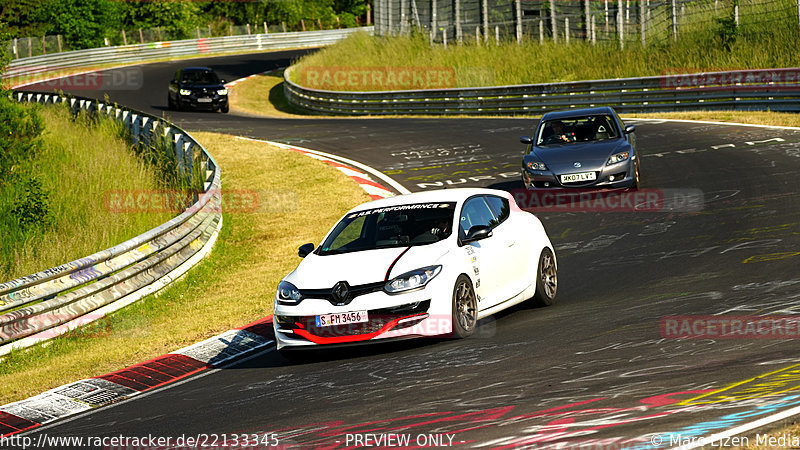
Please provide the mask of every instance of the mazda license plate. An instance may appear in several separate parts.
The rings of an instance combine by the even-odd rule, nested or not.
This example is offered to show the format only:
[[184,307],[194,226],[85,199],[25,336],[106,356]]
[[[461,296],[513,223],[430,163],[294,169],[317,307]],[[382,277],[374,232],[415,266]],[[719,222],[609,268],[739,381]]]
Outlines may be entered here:
[[574,182],[591,181],[595,180],[596,176],[595,172],[584,172],[582,173],[577,173],[571,174],[561,175],[561,182],[564,183]]

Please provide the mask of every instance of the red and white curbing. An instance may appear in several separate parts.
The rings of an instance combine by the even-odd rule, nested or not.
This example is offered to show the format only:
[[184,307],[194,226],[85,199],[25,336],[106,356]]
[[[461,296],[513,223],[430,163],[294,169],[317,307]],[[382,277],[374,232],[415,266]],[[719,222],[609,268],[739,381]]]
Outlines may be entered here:
[[365,190],[372,200],[383,198],[387,198],[395,195],[382,185],[372,180],[370,176],[351,167],[328,158],[311,153],[295,148],[290,148],[293,150],[313,158],[323,161],[337,169],[355,181]]
[[70,383],[24,400],[0,406],[0,437],[9,436],[77,414],[129,398],[209,369],[217,368],[227,362],[264,348],[274,343],[272,331],[272,315],[263,319],[240,328],[232,330],[160,357],[104,375]]
[[243,81],[254,78],[254,77],[275,72],[285,69],[285,67],[275,69],[271,69],[260,73],[253,74],[224,84],[226,88],[230,88]]
[[395,195],[390,189],[374,180],[372,176],[380,179],[390,185],[398,192],[402,194],[410,193],[410,191],[389,177],[370,167],[354,161],[344,158],[318,151],[276,142],[243,137],[235,137],[238,139],[249,141],[269,144],[277,147],[294,151],[324,162],[334,167],[358,183],[365,192],[369,195],[372,200],[391,197]]

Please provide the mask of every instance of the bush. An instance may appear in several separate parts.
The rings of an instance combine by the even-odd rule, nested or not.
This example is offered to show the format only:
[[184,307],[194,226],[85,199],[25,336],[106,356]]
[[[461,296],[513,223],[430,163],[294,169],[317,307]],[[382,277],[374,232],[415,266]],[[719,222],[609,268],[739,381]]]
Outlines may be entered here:
[[15,257],[15,246],[10,244],[24,242],[31,239],[36,239],[50,225],[49,196],[31,167],[31,162],[42,147],[43,122],[36,108],[25,107],[10,100],[6,92],[0,92],[0,211],[8,212],[0,215],[0,230],[4,230],[0,239],[0,273],[5,273]]
[[40,181],[35,178],[31,177],[26,179],[18,185],[18,196],[11,209],[11,214],[18,224],[20,231],[25,232],[44,229],[51,223],[48,199],[49,201],[49,193],[44,190]]
[[43,131],[43,123],[35,108],[26,108],[10,100],[5,93],[0,92],[0,175],[0,190],[5,185],[17,182],[24,174],[24,168],[23,163],[33,157],[41,148],[41,135]]

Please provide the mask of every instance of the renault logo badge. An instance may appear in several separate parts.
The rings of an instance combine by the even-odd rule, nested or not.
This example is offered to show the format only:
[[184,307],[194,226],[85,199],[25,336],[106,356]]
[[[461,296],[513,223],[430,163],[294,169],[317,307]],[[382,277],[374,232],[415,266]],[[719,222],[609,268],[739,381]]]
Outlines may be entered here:
[[332,290],[332,295],[334,300],[339,304],[346,304],[349,300],[350,293],[348,285],[346,281],[340,281],[335,284]]

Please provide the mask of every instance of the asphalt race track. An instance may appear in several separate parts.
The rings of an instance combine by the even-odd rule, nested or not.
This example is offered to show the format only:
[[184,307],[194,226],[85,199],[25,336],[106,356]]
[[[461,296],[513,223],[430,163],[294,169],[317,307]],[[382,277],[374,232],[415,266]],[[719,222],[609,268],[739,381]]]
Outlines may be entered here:
[[[311,362],[290,364],[273,350],[223,370],[66,421],[34,430],[30,435],[93,436],[153,436],[267,434],[280,444],[341,449],[356,444],[359,435],[395,433],[410,436],[410,447],[442,443],[465,448],[501,448],[518,446],[597,445],[606,448],[663,446],[685,443],[800,405],[800,364],[800,343],[795,336],[755,339],[663,339],[659,325],[665,316],[704,315],[788,315],[800,313],[800,180],[800,131],[696,123],[636,122],[645,188],[700,189],[705,197],[701,212],[560,212],[539,215],[558,250],[560,279],[557,305],[545,308],[520,306],[482,322],[477,335],[464,341],[428,340],[350,348],[319,355]],[[269,119],[215,113],[169,112],[171,119],[188,130],[214,131],[290,143],[351,158],[384,172],[412,191],[448,186],[488,186],[506,189],[520,187],[518,169],[523,146],[517,140],[536,123],[530,119]],[[142,65],[144,89],[99,91],[73,90],[73,94],[101,98],[106,92],[112,100],[156,115],[166,110],[166,84],[177,66],[211,65],[228,81],[288,64],[297,51]]]

